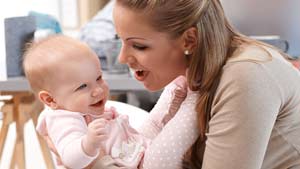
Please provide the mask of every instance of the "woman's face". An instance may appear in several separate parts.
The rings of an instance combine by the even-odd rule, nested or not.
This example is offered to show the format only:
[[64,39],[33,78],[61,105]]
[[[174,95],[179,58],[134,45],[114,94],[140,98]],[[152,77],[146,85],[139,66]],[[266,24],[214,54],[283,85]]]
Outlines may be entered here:
[[187,62],[184,55],[183,42],[182,38],[172,39],[167,35],[169,34],[156,31],[146,21],[142,14],[135,12],[116,3],[113,14],[116,31],[122,42],[122,48],[119,55],[119,61],[122,63],[126,63],[132,70],[136,79],[142,82],[146,88],[152,91],[160,90],[179,75],[185,75],[185,71],[187,67]]

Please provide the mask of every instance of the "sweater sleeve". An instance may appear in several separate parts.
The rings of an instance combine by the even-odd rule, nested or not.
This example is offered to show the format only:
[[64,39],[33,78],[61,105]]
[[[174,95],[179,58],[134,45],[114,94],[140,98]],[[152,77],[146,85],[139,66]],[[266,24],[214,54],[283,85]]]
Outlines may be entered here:
[[46,118],[46,122],[48,133],[56,148],[59,154],[64,165],[70,168],[83,168],[93,161],[98,155],[98,154],[92,157],[87,155],[83,150],[81,145],[82,139],[85,135],[87,130],[86,124],[84,118],[78,113],[74,112],[70,112],[62,110],[56,110]]
[[[152,139],[157,136],[165,125],[174,115],[177,111],[177,108],[180,107],[181,102],[183,101],[185,97],[187,92],[185,91],[186,89],[185,84],[186,86],[186,80],[184,76],[179,76],[169,84],[166,86],[160,97],[154,107],[151,111],[148,117],[145,121],[140,128],[137,129],[141,134],[150,139]],[[175,91],[179,93],[175,95]]]
[[209,131],[207,134],[207,139],[202,168],[205,169],[221,169],[225,168],[238,169],[250,169],[261,168],[271,133],[278,113],[281,105],[281,98],[278,86],[268,71],[263,65],[257,63],[243,62],[226,67],[224,71],[221,81],[215,96],[212,110],[211,119],[209,123]]
[[197,120],[196,118],[197,114],[194,107],[199,94],[189,91],[186,98],[182,103],[178,111],[172,119],[166,124],[158,135],[154,138],[149,146],[146,150],[144,158],[144,162],[142,167],[146,169],[182,169],[182,161],[183,157],[186,152],[192,145],[198,137]]

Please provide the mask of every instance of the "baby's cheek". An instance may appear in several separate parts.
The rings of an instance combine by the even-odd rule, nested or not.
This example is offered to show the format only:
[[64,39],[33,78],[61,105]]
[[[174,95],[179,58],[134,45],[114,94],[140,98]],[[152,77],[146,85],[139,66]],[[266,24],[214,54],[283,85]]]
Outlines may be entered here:
[[107,97],[109,96],[109,88],[107,83],[105,81],[102,86],[102,88]]

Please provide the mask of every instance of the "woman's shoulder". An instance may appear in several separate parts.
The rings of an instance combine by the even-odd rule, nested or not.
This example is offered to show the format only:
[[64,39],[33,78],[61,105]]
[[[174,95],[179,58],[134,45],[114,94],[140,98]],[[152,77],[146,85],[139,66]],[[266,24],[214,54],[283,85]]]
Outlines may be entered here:
[[267,78],[278,82],[283,81],[287,81],[290,79],[298,79],[300,73],[294,68],[292,64],[287,61],[281,52],[280,52],[274,48],[268,46],[258,45],[245,45],[236,50],[233,54],[228,60],[223,68],[223,76],[230,79],[230,77],[236,79],[245,80],[250,83],[254,79],[259,80],[259,79],[263,80]]
[[270,53],[271,48],[260,45],[252,44],[250,45],[243,45],[238,48],[233,52],[232,56],[228,59],[227,64],[227,65],[229,64],[242,62],[246,62],[261,63],[267,62],[271,61],[273,57],[273,53]]
[[295,96],[295,93],[300,93],[300,89],[298,84],[300,83],[300,74],[291,64],[287,62],[281,54],[276,49],[265,47],[267,48],[261,49],[255,46],[251,46],[242,51],[239,53],[226,63],[223,69],[223,71],[219,86],[219,91],[222,92],[226,91],[230,92],[235,91],[240,91],[244,92],[251,91],[263,97],[269,90],[269,94],[275,97],[279,98],[283,101],[286,101],[290,98]]
[[[226,75],[227,71],[230,75],[234,74],[238,78],[243,78],[243,76],[255,76],[258,78],[260,77],[271,76],[280,69],[292,69],[292,64],[288,63],[282,54],[276,49],[271,47],[258,44],[253,44],[249,45],[244,45],[235,50],[224,66],[223,71]],[[281,73],[285,74],[285,72],[281,70],[280,74]]]

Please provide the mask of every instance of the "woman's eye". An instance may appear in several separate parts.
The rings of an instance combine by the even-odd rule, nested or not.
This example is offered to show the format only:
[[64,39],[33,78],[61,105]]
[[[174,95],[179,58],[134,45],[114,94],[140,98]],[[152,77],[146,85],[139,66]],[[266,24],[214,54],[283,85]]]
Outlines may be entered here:
[[79,90],[83,89],[87,87],[87,84],[83,84],[77,88],[76,91]]
[[133,47],[134,48],[138,50],[144,50],[148,48],[149,47],[137,44],[134,44]]

